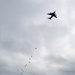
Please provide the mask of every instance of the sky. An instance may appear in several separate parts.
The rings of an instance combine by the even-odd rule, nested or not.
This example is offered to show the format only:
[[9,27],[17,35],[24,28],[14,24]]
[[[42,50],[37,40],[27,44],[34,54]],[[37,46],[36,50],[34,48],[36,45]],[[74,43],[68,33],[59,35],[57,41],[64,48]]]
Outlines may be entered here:
[[[0,0],[0,75],[75,75],[75,0]],[[47,13],[55,11],[56,11],[57,17],[58,18],[52,18],[52,20],[46,19],[50,16],[47,15]],[[30,63],[28,63],[29,58],[31,58]],[[27,67],[23,66],[27,63]],[[35,49],[36,48],[38,49]]]

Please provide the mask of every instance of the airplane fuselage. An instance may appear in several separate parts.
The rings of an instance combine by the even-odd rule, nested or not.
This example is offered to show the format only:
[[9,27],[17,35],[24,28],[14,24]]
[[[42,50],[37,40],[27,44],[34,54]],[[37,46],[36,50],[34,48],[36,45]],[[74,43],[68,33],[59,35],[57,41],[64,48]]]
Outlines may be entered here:
[[52,16],[47,19],[52,19],[52,17],[58,18],[57,17],[55,13],[55,11],[51,13],[46,14],[49,15],[50,15]]

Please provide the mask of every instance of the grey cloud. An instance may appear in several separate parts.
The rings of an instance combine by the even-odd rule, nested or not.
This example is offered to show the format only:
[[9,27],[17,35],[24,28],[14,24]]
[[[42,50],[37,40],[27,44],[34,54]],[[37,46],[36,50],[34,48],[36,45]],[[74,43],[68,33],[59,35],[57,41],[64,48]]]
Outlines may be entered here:
[[[27,57],[24,57],[25,55],[29,57],[30,55],[34,54],[35,47],[39,47],[37,48],[37,52],[43,44],[44,46],[48,52],[51,52],[48,54],[52,54],[52,56],[48,56],[47,59],[47,61],[51,61],[55,63],[55,64],[59,64],[63,66],[63,68],[59,68],[59,72],[58,70],[53,68],[53,67],[46,69],[48,70],[47,72],[42,70],[41,71],[36,67],[34,66],[37,64],[33,64],[31,68],[29,67],[30,69],[27,68],[26,70],[24,67],[22,68],[25,69],[24,75],[25,74],[29,75],[33,75],[35,74],[39,75],[44,74],[42,75],[50,74],[55,75],[59,73],[60,75],[65,74],[67,75],[69,72],[73,74],[74,74],[74,70],[72,69],[75,69],[72,65],[73,64],[71,63],[67,65],[68,61],[71,61],[66,59],[62,56],[63,54],[64,56],[63,52],[61,56],[60,56],[60,53],[65,50],[63,50],[63,46],[61,45],[62,46],[58,45],[56,48],[57,42],[59,42],[59,38],[60,40],[63,36],[63,40],[65,36],[69,34],[69,29],[67,27],[59,25],[57,24],[62,24],[56,19],[51,20],[53,21],[47,20],[46,13],[52,11],[57,10],[57,14],[58,13],[62,16],[60,13],[61,13],[60,8],[62,11],[62,0],[61,1],[53,0],[44,0],[36,2],[33,0],[27,1],[29,0],[16,0],[8,1],[10,0],[4,1],[6,0],[1,0],[0,3],[0,10],[1,8],[0,17],[0,56],[1,54],[0,61],[0,74],[3,75],[19,75],[21,67],[20,69],[20,67],[23,66],[24,62],[22,65],[22,61]],[[19,67],[19,70],[18,72],[16,69],[16,67]],[[68,69],[66,69],[64,65],[66,65],[67,68],[70,68]],[[56,54],[57,51],[58,56],[54,55]],[[40,25],[38,25],[39,23],[37,22],[40,22]],[[43,60],[46,62],[46,59]],[[41,15],[45,15],[44,17]],[[43,39],[43,43],[42,45],[42,41]],[[67,66],[71,65],[70,67]],[[42,57],[38,58],[41,59],[41,58]],[[29,70],[27,72],[27,69]],[[36,25],[35,23],[36,20]],[[34,57],[33,59],[35,60]],[[44,20],[44,24],[43,22]],[[72,44],[74,44],[73,42]],[[66,63],[63,63],[64,62]]]
[[74,60],[70,60],[72,61],[68,61],[66,64],[65,63],[61,69],[59,69],[61,75],[64,75],[62,74],[67,75],[74,75],[75,73],[75,61]]
[[68,60],[67,59],[60,55],[51,55],[47,57],[46,60],[52,63],[56,63],[58,65],[65,65],[63,64],[68,62]]

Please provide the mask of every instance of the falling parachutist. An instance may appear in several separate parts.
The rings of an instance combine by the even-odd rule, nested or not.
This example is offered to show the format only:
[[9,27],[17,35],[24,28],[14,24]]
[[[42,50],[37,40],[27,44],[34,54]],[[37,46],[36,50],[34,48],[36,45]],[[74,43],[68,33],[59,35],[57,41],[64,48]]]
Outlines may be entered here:
[[35,49],[37,49],[36,47]]
[[25,68],[27,65],[26,63]]
[[20,70],[23,71],[19,74],[22,75],[24,73],[23,69]]
[[31,57],[32,57],[32,56],[31,55]]
[[31,58],[28,59],[31,60]]
[[28,61],[29,63],[31,62],[29,61]]

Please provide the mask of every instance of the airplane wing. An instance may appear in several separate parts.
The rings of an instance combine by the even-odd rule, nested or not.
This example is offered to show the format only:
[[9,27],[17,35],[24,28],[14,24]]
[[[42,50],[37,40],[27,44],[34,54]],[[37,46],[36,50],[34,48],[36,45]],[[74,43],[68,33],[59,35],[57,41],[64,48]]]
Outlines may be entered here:
[[52,16],[47,19],[52,19],[53,16],[51,15]]
[[53,16],[57,18],[57,15],[56,14]]

